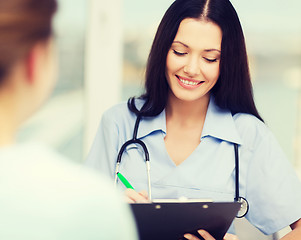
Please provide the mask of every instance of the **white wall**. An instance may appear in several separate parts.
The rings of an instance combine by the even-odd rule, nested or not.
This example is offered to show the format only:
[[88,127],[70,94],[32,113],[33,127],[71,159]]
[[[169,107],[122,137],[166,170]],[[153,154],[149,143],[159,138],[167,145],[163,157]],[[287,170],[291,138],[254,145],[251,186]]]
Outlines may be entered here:
[[105,110],[119,101],[121,93],[122,63],[122,26],[121,22],[122,4],[122,0],[115,0],[111,1],[103,0],[89,0],[88,13],[88,24],[86,43],[85,72],[85,123],[84,146],[84,155],[86,155],[90,148],[94,137],[102,114]]

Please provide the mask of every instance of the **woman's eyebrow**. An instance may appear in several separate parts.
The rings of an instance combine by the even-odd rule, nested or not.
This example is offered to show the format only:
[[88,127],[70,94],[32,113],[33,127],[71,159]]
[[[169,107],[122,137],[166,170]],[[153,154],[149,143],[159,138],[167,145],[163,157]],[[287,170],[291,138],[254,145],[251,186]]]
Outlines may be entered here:
[[[211,52],[215,51],[221,53],[221,50],[213,48],[209,48],[211,49],[205,49],[204,52]],[[180,41],[174,41],[173,44],[176,43],[180,44],[187,48],[189,48],[189,46]]]
[[217,49],[205,49],[204,52],[209,52],[216,51],[220,53],[221,53],[221,51]]
[[178,43],[183,45],[184,47],[189,48],[189,46],[179,41],[175,41],[172,43]]

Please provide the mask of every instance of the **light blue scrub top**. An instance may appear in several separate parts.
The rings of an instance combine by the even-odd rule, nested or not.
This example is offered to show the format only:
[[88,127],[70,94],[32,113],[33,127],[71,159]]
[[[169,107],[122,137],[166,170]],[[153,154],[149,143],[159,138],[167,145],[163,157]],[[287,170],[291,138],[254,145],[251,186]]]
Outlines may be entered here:
[[[301,183],[291,165],[284,155],[275,138],[265,124],[252,115],[239,113],[233,116],[229,111],[220,109],[214,102],[214,98],[211,97],[199,145],[189,157],[177,167],[169,156],[165,147],[164,140],[166,133],[166,126],[165,111],[155,117],[141,119],[137,137],[146,143],[150,156],[151,172],[152,198],[178,198],[184,196],[188,198],[208,198],[217,201],[233,201],[235,193],[235,168],[234,143],[239,144],[240,175],[240,195],[248,200],[250,208],[246,218],[265,234],[272,234],[301,218]],[[119,150],[124,143],[132,138],[136,117],[128,108],[126,102],[113,107],[104,113],[91,150],[87,160],[87,164],[114,179],[116,161]],[[119,170],[129,181],[137,191],[147,190],[147,182],[146,167],[144,159],[144,154],[139,146],[131,145],[126,150],[123,155]],[[136,101],[138,106],[142,106],[142,101]]]

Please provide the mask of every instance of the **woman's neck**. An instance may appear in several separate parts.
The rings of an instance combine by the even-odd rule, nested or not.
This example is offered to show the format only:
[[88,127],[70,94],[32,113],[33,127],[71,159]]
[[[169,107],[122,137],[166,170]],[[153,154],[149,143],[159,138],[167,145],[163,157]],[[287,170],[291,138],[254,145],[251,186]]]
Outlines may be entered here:
[[[14,106],[12,106],[7,102],[3,101],[5,102],[1,102],[0,107],[0,147],[2,147],[14,143],[16,133],[18,124],[17,123],[17,117],[14,113]],[[2,100],[0,97],[0,101]]]
[[184,101],[177,98],[171,93],[170,93],[167,104],[166,109],[166,115],[167,121],[170,120],[175,120],[181,124],[182,125],[190,125],[199,124],[200,121],[204,123],[209,103],[210,96],[209,94],[195,101]]
[[2,118],[0,118],[0,124],[1,122],[0,131],[0,147],[2,147],[13,144],[15,141],[15,137],[16,129],[11,126],[9,126],[6,124],[2,125],[3,123]]

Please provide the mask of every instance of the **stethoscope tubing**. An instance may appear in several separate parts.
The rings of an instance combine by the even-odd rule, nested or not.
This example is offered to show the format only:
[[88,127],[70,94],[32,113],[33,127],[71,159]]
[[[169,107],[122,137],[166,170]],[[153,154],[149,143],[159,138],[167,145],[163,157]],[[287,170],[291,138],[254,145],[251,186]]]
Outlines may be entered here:
[[239,189],[239,159],[238,148],[238,144],[234,143],[235,161],[235,196],[234,200],[237,202],[241,203],[241,208],[236,217],[238,218],[242,218],[243,217],[248,213],[249,207],[248,201],[245,198],[241,197],[240,198]]
[[126,148],[127,147],[132,144],[136,144],[140,145],[143,149],[145,157],[146,167],[147,174],[148,188],[148,197],[150,201],[152,199],[151,186],[150,170],[150,166],[149,153],[147,148],[145,144],[142,140],[138,139],[137,138],[137,134],[139,125],[141,118],[139,115],[136,120],[133,134],[133,138],[124,143],[120,149],[117,158],[117,160],[115,172],[115,186],[117,183],[117,174],[119,171],[119,167],[121,162],[122,156]]
[[[121,162],[122,156],[125,150],[128,146],[132,144],[136,144],[140,145],[143,149],[145,157],[146,169],[147,172],[148,190],[149,199],[152,200],[151,189],[150,167],[150,164],[149,153],[145,144],[142,140],[138,139],[137,138],[137,134],[139,125],[141,118],[141,116],[137,116],[137,117],[134,128],[133,134],[133,138],[125,142],[120,149],[117,158],[115,173],[115,186],[117,183],[117,174],[119,171],[119,167]],[[238,144],[234,143],[235,163],[235,194],[234,201],[242,203],[241,204],[241,209],[237,216],[239,218],[240,218],[244,217],[247,213],[249,209],[249,205],[247,200],[245,198],[241,197],[240,198],[239,189],[239,163]]]
[[236,182],[235,187],[235,201],[238,201],[239,199],[239,159],[238,150],[238,146],[235,142],[234,146],[235,160],[235,184]]

